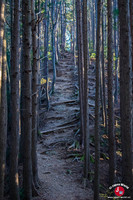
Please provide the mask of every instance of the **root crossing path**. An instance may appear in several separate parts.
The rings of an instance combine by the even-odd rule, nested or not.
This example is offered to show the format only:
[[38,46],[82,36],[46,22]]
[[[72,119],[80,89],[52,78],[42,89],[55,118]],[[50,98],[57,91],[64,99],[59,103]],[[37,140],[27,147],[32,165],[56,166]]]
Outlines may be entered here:
[[40,126],[41,138],[38,144],[38,154],[39,178],[41,182],[41,186],[39,190],[40,197],[34,199],[41,200],[93,200],[93,195],[92,190],[89,185],[85,190],[83,184],[83,169],[82,152],[79,147],[78,141],[79,121],[79,111],[78,94],[78,90],[77,67],[74,66],[72,54],[66,52],[61,55],[59,62],[57,66],[57,75],[54,94],[50,98],[50,107],[49,111],[40,110]]

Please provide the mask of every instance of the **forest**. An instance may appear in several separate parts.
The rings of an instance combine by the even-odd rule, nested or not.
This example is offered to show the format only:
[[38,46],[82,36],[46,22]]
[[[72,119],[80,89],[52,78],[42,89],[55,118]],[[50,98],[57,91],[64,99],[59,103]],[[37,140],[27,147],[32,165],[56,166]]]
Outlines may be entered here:
[[78,200],[133,199],[133,0],[0,0],[0,200]]

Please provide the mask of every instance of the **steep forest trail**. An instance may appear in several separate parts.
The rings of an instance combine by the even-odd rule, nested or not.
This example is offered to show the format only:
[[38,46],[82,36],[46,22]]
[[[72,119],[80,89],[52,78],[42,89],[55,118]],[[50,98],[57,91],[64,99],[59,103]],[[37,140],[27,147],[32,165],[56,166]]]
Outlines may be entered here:
[[83,162],[80,158],[82,153],[79,147],[77,140],[77,133],[79,129],[79,104],[77,98],[77,89],[78,85],[77,74],[77,67],[74,66],[72,54],[66,52],[62,54],[57,67],[57,77],[55,86],[55,90],[54,94],[50,98],[50,107],[49,111],[40,111],[40,126],[41,138],[38,144],[38,156],[39,176],[41,183],[41,187],[39,191],[40,197],[34,199],[41,200],[93,200],[93,193],[91,187],[84,189],[82,181],[83,181]]

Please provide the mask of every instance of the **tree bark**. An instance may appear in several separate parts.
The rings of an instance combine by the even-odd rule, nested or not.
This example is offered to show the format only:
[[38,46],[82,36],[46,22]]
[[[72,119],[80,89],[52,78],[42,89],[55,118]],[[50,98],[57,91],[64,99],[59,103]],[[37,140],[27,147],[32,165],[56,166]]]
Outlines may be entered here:
[[10,160],[10,195],[11,199],[14,199],[19,200],[19,187],[18,168],[18,161],[19,141],[19,110],[20,106],[19,95],[19,33],[20,35],[19,26],[19,17],[20,1],[18,0],[14,0],[14,12],[12,32],[12,38],[11,57],[11,105],[11,141]]
[[[115,57],[115,90],[114,97],[114,101],[117,106],[118,102],[118,24],[117,26],[118,22],[118,16],[116,16],[118,15],[114,16],[114,43]],[[117,0],[114,0],[114,10],[116,11],[118,8],[117,3],[118,5]]]
[[80,0],[76,0],[76,16],[77,20],[76,18],[77,24],[77,41],[78,57],[78,71],[79,87],[79,92],[80,108],[80,126],[81,136],[80,140],[83,146],[84,146],[84,127],[83,112],[84,112],[83,107],[83,92],[84,94],[83,89],[84,89],[83,84],[83,63],[84,65],[83,56],[83,44],[82,27],[82,23],[81,18],[82,20],[81,11],[81,4]]
[[93,47],[93,52],[95,52],[96,43],[95,38],[95,4],[94,0],[92,0],[92,10],[93,8],[92,17],[92,33]]
[[55,19],[54,21],[55,13],[55,0],[52,0],[52,7],[51,11],[52,21],[52,37],[51,35],[52,39],[52,58],[53,72],[52,88],[52,93],[54,93],[54,89],[56,78],[56,73],[55,58]]
[[111,186],[114,182],[115,178],[115,143],[114,126],[114,110],[113,93],[113,40],[112,23],[112,0],[108,0],[107,2],[108,18],[108,127],[109,145],[109,183]]
[[45,2],[45,19],[44,21],[45,31],[44,35],[45,33],[44,38],[44,58],[45,56],[44,61],[45,74],[44,74],[46,77],[46,93],[47,107],[49,110],[49,98],[48,83],[48,40],[49,36],[48,38],[49,34],[48,36],[49,21],[49,12],[47,2],[48,4],[47,0]]
[[[2,50],[3,44],[4,30],[4,25],[5,15],[4,17],[5,11],[5,2],[6,1],[2,0],[0,2],[0,89],[1,87],[2,72]],[[0,99],[1,97],[1,89],[0,91]]]
[[72,38],[73,36],[73,51],[74,63],[76,66],[76,61],[75,54],[76,56],[75,47],[75,38],[76,34],[75,27],[76,29],[75,22],[75,0],[73,0],[73,31],[72,29],[73,33],[71,34],[73,34]]
[[133,71],[133,1],[131,0],[130,1],[130,19],[131,33],[132,47],[132,73]]
[[30,57],[31,49],[31,1],[29,0],[22,0],[22,4],[23,24],[23,66],[22,66],[24,70],[24,82],[25,84],[23,90],[24,88],[24,97],[23,102],[24,100],[24,105],[23,110],[24,108],[23,119],[23,146],[24,150],[23,155],[23,179],[24,195],[24,199],[27,200],[31,200],[32,196],[32,170],[31,151],[31,145],[32,125],[32,118],[31,120],[32,114],[32,108],[31,89],[31,55]]
[[129,4],[129,0],[118,0],[119,13],[120,27],[120,109],[121,125],[122,145],[122,172],[123,180],[124,184],[126,184],[130,187],[129,192],[132,197],[130,198],[133,198],[133,190],[132,165],[133,164],[132,159],[132,121],[131,116],[132,104],[131,106],[132,100],[132,83],[131,79],[132,75],[132,71],[131,50],[131,44],[130,23],[130,15]]
[[66,24],[65,19],[66,21],[65,14],[65,1],[63,0],[61,2],[61,47],[64,51],[65,47],[65,36],[66,28]]
[[5,174],[6,156],[6,147],[7,129],[7,103],[6,88],[6,84],[7,76],[6,71],[7,67],[6,52],[6,40],[4,35],[5,33],[4,29],[5,19],[5,1],[1,1],[0,4],[0,199],[3,200],[4,198],[4,178]]
[[36,188],[38,187],[38,174],[37,157],[37,122],[38,108],[37,104],[38,88],[37,83],[38,85],[38,75],[37,58],[37,45],[36,30],[36,26],[35,9],[35,1],[33,0],[31,0],[31,10],[32,28],[32,48],[33,56],[32,73],[32,168],[33,182]]
[[96,49],[96,88],[95,105],[95,170],[94,187],[94,200],[99,200],[99,168],[100,150],[100,143],[99,126],[100,115],[99,111],[100,105],[99,107],[100,91],[100,40],[101,42],[100,28],[101,10],[101,0],[98,0],[97,3],[97,28]]
[[107,131],[107,115],[106,100],[106,96],[105,81],[105,67],[104,52],[104,47],[105,43],[104,38],[104,12],[102,8],[102,83],[103,97],[103,109],[104,115],[103,113],[104,119],[104,125],[106,129],[106,133]]
[[89,142],[89,115],[88,110],[89,112],[88,101],[88,38],[87,20],[87,0],[84,0],[83,3],[83,31],[83,44],[84,62],[84,97],[83,101],[84,107],[84,139],[84,149],[85,155],[84,172],[84,178],[86,179],[88,178],[88,174],[90,170],[90,159]]

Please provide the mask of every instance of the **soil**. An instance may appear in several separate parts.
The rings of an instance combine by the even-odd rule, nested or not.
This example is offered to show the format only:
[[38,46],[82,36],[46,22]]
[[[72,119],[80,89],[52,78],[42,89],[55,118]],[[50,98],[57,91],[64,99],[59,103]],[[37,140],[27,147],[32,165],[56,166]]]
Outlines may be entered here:
[[[57,75],[54,94],[50,98],[50,108],[48,112],[41,105],[40,114],[40,132],[41,138],[38,142],[38,157],[39,177],[41,184],[39,191],[39,197],[33,199],[40,200],[93,200],[93,195],[92,184],[89,183],[86,188],[84,188],[83,179],[83,152],[80,146],[78,141],[80,136],[79,129],[79,114],[78,91],[78,81],[77,76],[78,70],[76,66],[74,66],[73,57],[71,53],[66,52],[61,55],[61,57],[57,66]],[[90,126],[90,130],[93,130],[94,101],[93,96],[95,86],[92,81],[89,84],[91,96],[93,98],[89,99],[91,113],[90,117],[91,119]],[[94,71],[94,67],[91,65],[91,71]],[[92,75],[90,79],[95,79]]]

